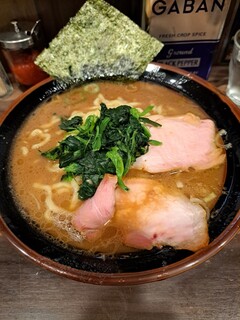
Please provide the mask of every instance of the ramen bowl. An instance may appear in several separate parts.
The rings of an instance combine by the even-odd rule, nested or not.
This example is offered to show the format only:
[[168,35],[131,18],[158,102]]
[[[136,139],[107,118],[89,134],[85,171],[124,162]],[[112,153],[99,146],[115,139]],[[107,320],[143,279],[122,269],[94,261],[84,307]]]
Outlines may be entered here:
[[224,138],[224,144],[231,146],[226,150],[227,162],[227,171],[223,191],[210,215],[209,224],[209,231],[210,241],[209,245],[194,253],[184,250],[176,250],[170,247],[164,247],[160,249],[144,250],[110,256],[98,254],[89,254],[83,250],[71,250],[46,237],[24,218],[17,205],[11,190],[9,178],[9,167],[10,151],[13,140],[26,118],[42,103],[49,100],[55,95],[66,91],[69,87],[49,78],[30,89],[20,96],[1,118],[0,137],[0,187],[1,191],[0,198],[0,228],[11,243],[24,255],[45,269],[74,280],[87,283],[107,285],[126,285],[139,284],[163,280],[182,273],[202,263],[217,253],[232,240],[240,228],[240,128],[239,123],[240,111],[229,99],[208,82],[183,70],[160,64],[150,63],[140,80],[168,88],[196,102],[214,121],[218,129],[222,129],[227,133]]

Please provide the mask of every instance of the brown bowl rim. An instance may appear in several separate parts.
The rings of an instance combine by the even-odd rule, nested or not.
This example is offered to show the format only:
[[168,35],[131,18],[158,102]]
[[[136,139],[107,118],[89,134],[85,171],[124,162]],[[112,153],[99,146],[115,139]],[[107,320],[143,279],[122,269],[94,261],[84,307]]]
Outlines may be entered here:
[[[190,256],[179,261],[166,266],[145,271],[120,273],[98,273],[85,271],[73,268],[56,262],[39,254],[25,245],[24,243],[17,238],[7,226],[0,215],[0,230],[14,247],[22,254],[38,265],[54,273],[67,278],[85,283],[105,285],[132,285],[148,283],[163,280],[180,274],[195,267],[204,262],[216,254],[228,244],[240,230],[240,211],[239,209],[234,218],[224,231],[206,247],[198,251]],[[209,89],[217,95],[222,101],[226,103],[238,120],[240,121],[240,110],[231,100],[212,84],[200,77],[196,75],[175,67],[158,63],[151,63],[163,69],[175,72],[179,74],[183,75]],[[0,117],[0,126],[11,111],[24,98],[39,87],[53,80],[51,76],[27,90],[18,97]]]

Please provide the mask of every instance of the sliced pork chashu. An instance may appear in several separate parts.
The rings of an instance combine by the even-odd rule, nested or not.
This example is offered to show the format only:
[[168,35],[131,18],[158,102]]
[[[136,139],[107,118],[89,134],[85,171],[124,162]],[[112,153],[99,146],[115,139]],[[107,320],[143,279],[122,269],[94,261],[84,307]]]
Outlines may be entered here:
[[223,163],[225,159],[225,155],[222,148],[217,147],[215,140],[216,134],[216,130],[214,122],[209,119],[202,119],[190,113],[181,116],[169,117],[155,116],[149,117],[153,120],[161,124],[161,127],[149,127],[151,135],[151,139],[157,140],[163,143],[159,146],[150,145],[149,150],[147,153],[139,157],[133,165],[134,168],[146,171],[151,173],[166,172],[166,171],[179,170],[184,171],[193,168],[197,170],[201,170],[208,169]]

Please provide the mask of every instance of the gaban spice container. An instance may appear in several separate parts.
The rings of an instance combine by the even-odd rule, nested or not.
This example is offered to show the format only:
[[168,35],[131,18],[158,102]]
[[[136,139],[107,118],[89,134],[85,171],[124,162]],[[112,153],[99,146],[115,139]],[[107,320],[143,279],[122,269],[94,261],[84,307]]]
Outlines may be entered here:
[[31,31],[22,31],[20,30],[16,21],[13,21],[14,31],[5,32],[0,34],[0,43],[2,50],[3,54],[16,81],[22,86],[29,87],[39,82],[48,76],[34,63],[34,61],[40,52],[37,46],[34,35],[34,30],[38,23],[38,20]]

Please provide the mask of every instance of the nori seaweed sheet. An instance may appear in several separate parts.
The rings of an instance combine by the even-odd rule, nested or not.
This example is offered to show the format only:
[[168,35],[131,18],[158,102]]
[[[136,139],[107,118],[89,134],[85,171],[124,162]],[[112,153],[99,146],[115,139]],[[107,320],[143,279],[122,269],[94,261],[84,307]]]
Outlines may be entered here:
[[91,79],[104,78],[121,78],[138,79],[140,75],[144,72],[147,65],[159,53],[163,46],[161,42],[151,36],[118,10],[109,4],[102,0],[87,0],[78,12],[58,34],[50,43],[48,48],[44,49],[42,53],[37,57],[35,63],[51,76],[62,81],[72,83],[77,83]]

